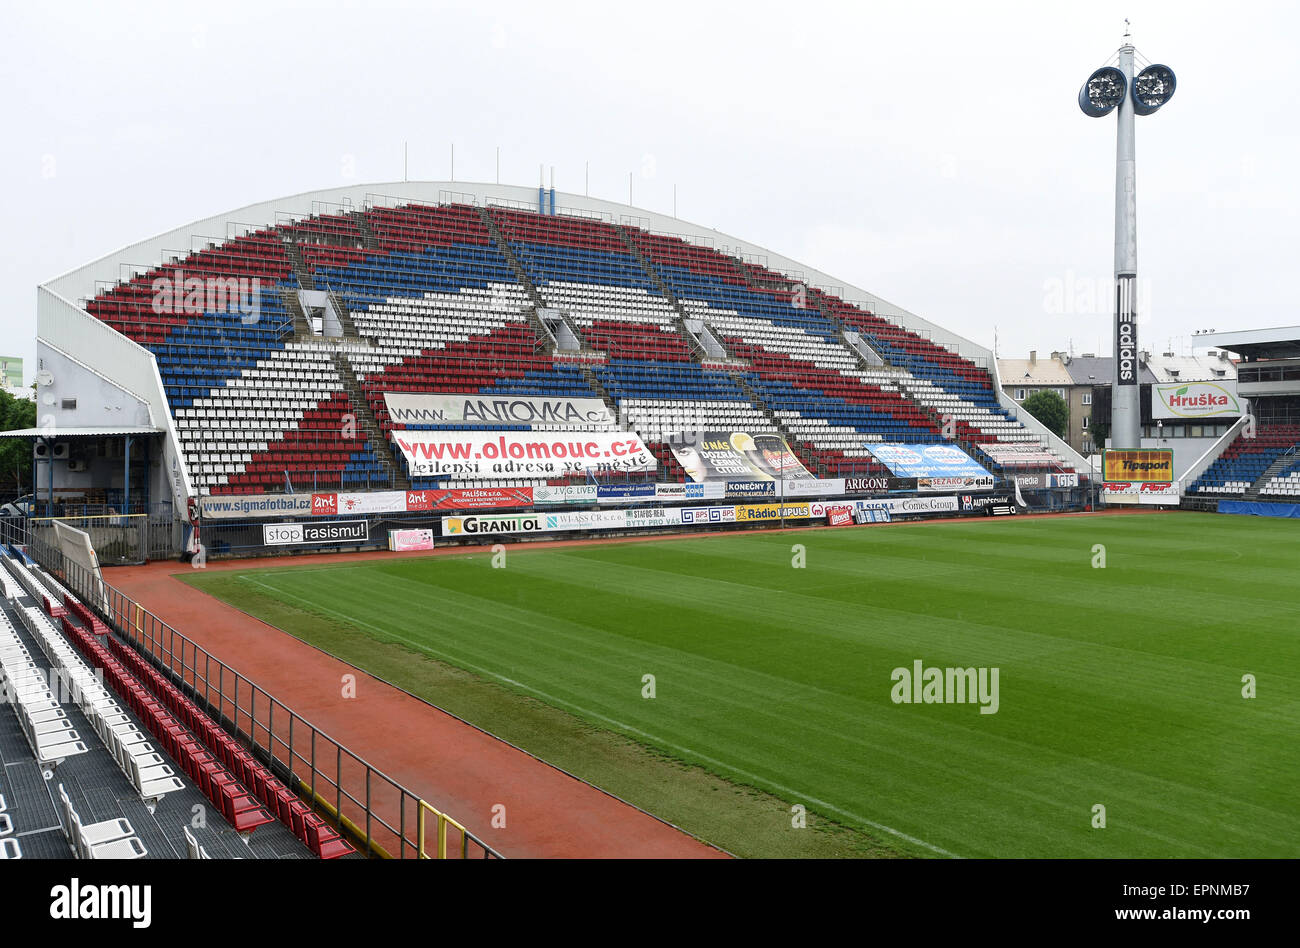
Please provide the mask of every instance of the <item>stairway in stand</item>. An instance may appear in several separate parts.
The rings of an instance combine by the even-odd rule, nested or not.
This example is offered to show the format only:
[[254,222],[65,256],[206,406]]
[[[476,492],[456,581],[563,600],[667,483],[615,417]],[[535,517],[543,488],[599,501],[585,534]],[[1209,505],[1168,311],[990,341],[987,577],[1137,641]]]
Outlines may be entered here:
[[411,487],[410,481],[397,461],[392,444],[384,437],[380,424],[369,404],[364,391],[344,351],[336,350],[331,353],[331,357],[342,381],[356,420],[358,432],[363,433],[372,451],[384,466],[394,489],[408,491]]

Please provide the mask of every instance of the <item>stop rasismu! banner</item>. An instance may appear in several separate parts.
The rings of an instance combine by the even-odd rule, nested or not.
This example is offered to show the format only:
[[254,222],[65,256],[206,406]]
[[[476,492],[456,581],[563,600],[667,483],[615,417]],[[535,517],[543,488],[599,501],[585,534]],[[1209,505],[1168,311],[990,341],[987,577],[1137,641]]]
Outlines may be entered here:
[[406,458],[412,476],[473,480],[494,478],[557,477],[588,472],[651,472],[657,469],[657,461],[636,434],[624,432],[535,432],[404,431],[395,433],[395,442]]

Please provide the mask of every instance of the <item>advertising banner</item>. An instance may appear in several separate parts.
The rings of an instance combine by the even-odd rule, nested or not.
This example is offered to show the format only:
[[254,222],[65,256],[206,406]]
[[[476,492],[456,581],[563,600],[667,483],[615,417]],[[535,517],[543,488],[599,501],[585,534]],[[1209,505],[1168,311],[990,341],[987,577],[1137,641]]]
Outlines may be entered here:
[[442,525],[443,535],[448,537],[504,534],[527,534],[587,530],[642,529],[680,525],[683,521],[678,508],[658,508],[643,510],[600,510],[511,515],[470,515],[444,518]]
[[434,549],[435,531],[428,529],[410,529],[406,530],[389,530],[389,551],[398,552],[429,550]]
[[203,519],[214,520],[222,519],[281,518],[312,515],[312,494],[308,493],[273,495],[226,495],[201,497],[201,515]]
[[778,495],[787,497],[822,496],[839,496],[845,493],[844,479],[813,479],[807,480],[778,481],[774,483],[778,490]]
[[826,515],[828,525],[833,527],[840,526],[849,526],[854,523],[853,508],[849,506],[832,506],[827,508]]
[[734,523],[736,519],[736,506],[710,506],[708,507],[684,507],[679,510],[682,525],[706,525],[724,523]]
[[[883,476],[874,477],[850,477],[844,479],[846,494],[866,494],[887,493],[891,488],[891,480],[898,480]],[[910,489],[914,489],[914,485]]]
[[1239,417],[1244,411],[1236,390],[1235,380],[1224,379],[1219,381],[1157,383],[1152,385],[1152,417],[1159,419],[1203,419],[1210,418],[1229,419]]
[[776,485],[774,481],[725,481],[725,497],[732,498],[776,497]]
[[1176,499],[1180,496],[1178,482],[1143,482],[1139,481],[1125,482],[1108,482],[1102,484],[1102,493],[1106,496],[1129,496],[1142,495]]
[[406,492],[406,511],[417,512],[444,509],[479,509],[531,507],[533,503],[533,488],[515,488],[430,489]]
[[1135,450],[1106,450],[1103,454],[1103,482],[1154,482],[1167,483],[1173,481],[1173,452],[1169,449],[1139,449]]
[[925,515],[957,512],[959,508],[957,496],[928,496],[911,498],[888,498],[866,499],[855,501],[856,506],[861,509],[874,509],[886,511],[892,515]]
[[398,425],[446,424],[509,425],[517,424],[565,426],[570,428],[613,425],[615,420],[603,400],[595,398],[496,396],[430,393],[385,393],[384,398],[391,420]]
[[922,478],[950,478],[954,477],[985,478],[992,484],[992,475],[959,448],[946,444],[865,443],[867,450],[896,476]]
[[669,446],[677,460],[694,481],[766,481],[811,479],[815,476],[807,471],[779,434],[750,434],[746,432],[705,432],[688,442],[671,442]]
[[702,483],[694,482],[682,484],[655,484],[655,499],[668,502],[687,500],[722,499],[726,493],[726,486],[724,482],[713,481]]
[[1180,495],[1178,482],[1165,483],[1147,482],[1107,482],[1102,485],[1101,496],[1107,505],[1138,505],[1169,506],[1178,504]]
[[736,507],[736,522],[740,523],[749,522],[767,522],[784,519],[808,519],[812,517],[810,505],[806,503],[794,503],[792,504],[774,504],[740,505]]
[[917,479],[917,489],[921,492],[948,492],[956,490],[991,490],[994,485],[994,478],[990,475],[975,477],[922,477]]
[[346,514],[372,514],[402,512],[407,511],[407,493],[402,491],[384,491],[378,492],[346,493],[316,493],[312,495],[312,504],[311,515],[316,516],[334,516]]
[[1077,488],[1079,485],[1079,477],[1077,473],[1057,473],[1057,474],[1047,474],[1047,485],[1051,488]]
[[656,485],[649,483],[597,485],[597,499],[599,503],[620,502],[642,499],[654,499],[656,495]]
[[402,431],[394,433],[394,440],[406,459],[411,476],[453,479],[547,478],[594,472],[650,472],[657,469],[657,463],[638,435],[621,432],[550,432]]
[[568,485],[554,486],[538,485],[531,488],[535,503],[540,505],[557,504],[593,504],[597,502],[598,496],[598,488],[594,485]]
[[367,541],[370,536],[367,521],[328,521],[281,524],[268,524],[263,526],[264,544],[269,546],[328,543],[354,543]]
[[982,495],[966,494],[960,496],[960,504],[962,512],[982,512],[991,507],[1015,507],[1015,501],[1011,496],[1004,494],[992,494]]

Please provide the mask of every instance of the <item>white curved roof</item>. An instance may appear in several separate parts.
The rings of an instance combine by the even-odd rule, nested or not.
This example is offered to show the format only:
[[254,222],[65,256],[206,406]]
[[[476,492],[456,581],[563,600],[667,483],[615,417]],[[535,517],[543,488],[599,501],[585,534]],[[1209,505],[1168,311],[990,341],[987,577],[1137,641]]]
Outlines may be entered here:
[[[307,192],[252,204],[177,227],[172,230],[126,246],[41,284],[41,288],[78,307],[110,286],[173,258],[251,231],[318,214],[330,214],[405,203],[454,203],[494,204],[535,211],[538,207],[538,188],[464,182],[414,181],[370,183]],[[878,297],[863,288],[847,285],[833,276],[741,238],[643,208],[557,190],[555,202],[559,213],[593,217],[680,237],[764,265],[810,285],[824,289],[848,301],[861,304],[994,371],[989,350]]]

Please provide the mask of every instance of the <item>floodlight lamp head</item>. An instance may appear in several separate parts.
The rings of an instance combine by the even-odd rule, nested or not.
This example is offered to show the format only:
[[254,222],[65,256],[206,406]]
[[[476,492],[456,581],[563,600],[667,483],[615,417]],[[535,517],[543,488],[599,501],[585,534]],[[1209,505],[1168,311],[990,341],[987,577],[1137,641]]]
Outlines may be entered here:
[[1161,64],[1154,64],[1145,68],[1134,78],[1131,89],[1135,114],[1140,115],[1148,115],[1155,112],[1172,98],[1176,85],[1175,75],[1169,67]]
[[1127,81],[1123,72],[1115,67],[1108,66],[1096,70],[1083,85],[1079,93],[1079,105],[1084,114],[1093,117],[1102,117],[1108,114],[1119,105],[1127,91]]

